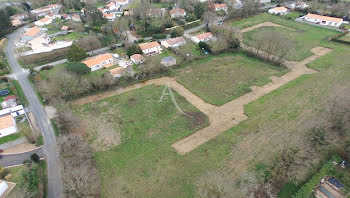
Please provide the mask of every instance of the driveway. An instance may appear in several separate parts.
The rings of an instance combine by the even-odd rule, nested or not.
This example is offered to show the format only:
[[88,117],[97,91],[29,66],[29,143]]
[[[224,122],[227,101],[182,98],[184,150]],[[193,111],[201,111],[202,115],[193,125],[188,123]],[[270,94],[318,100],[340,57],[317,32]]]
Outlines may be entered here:
[[43,147],[39,147],[35,149],[34,150],[23,153],[13,154],[6,155],[2,155],[2,159],[0,159],[0,166],[5,167],[5,168],[8,167],[23,164],[23,163],[25,160],[29,160],[31,155],[35,153],[41,157],[41,158],[44,157]]
[[[14,52],[14,48],[15,42],[20,36],[24,31],[24,27],[17,30],[11,34],[7,36],[8,42],[5,53],[12,70],[11,76],[17,80],[22,88],[29,102],[28,110],[32,112],[42,132],[42,135],[45,143],[43,151],[46,157],[47,164],[48,184],[48,198],[59,198],[63,197],[63,185],[61,175],[61,162],[59,158],[58,149],[56,142],[56,138],[53,129],[44,109],[27,78],[29,73],[21,67],[17,61],[16,56]],[[13,157],[9,156],[8,159],[13,159]],[[25,160],[26,156],[23,156]]]

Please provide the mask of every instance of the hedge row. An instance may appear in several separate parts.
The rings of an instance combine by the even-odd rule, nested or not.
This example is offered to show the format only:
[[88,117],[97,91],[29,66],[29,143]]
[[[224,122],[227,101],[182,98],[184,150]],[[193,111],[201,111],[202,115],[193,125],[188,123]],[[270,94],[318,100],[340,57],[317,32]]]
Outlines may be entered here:
[[337,162],[341,160],[340,159],[338,156],[333,156],[332,159],[325,163],[318,173],[317,173],[306,183],[296,192],[292,198],[307,198],[311,196],[314,188],[320,181],[324,176],[329,175],[335,174],[335,167],[332,163],[332,162],[337,161]]

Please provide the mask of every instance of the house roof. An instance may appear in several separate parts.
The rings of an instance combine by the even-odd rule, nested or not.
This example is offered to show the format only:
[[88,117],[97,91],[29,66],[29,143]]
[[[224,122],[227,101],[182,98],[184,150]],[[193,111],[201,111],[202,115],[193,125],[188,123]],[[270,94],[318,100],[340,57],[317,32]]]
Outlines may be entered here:
[[69,26],[63,26],[62,25],[61,30],[68,30],[69,28]]
[[227,7],[226,3],[219,4],[215,3],[214,6],[214,8],[222,8]]
[[164,58],[160,61],[165,62],[169,62],[175,60],[176,60],[173,56],[169,56]]
[[128,0],[112,0],[118,3],[124,3],[128,2]]
[[11,114],[8,115],[0,117],[0,130],[5,129],[10,127],[15,126],[15,123],[13,118]]
[[23,35],[26,36],[33,36],[33,37],[37,35],[41,31],[39,27],[35,26],[31,28]]
[[41,19],[38,21],[44,23],[49,21],[52,20],[52,19],[48,17],[45,17]]
[[169,45],[173,45],[179,43],[187,41],[182,37],[177,37],[175,38],[169,39],[164,42],[168,43]]
[[337,18],[333,17],[325,16],[314,14],[308,13],[306,16],[306,17],[311,18],[318,19],[324,21],[329,21],[339,23],[343,21],[343,19],[341,18]]
[[339,189],[340,189],[344,188],[343,184],[337,179],[333,177],[332,177],[328,179],[328,182],[331,183],[331,184]]
[[4,101],[7,101],[12,99],[16,99],[16,96],[15,95],[12,95],[5,97]]
[[115,6],[115,3],[111,2],[107,4],[106,3],[106,7],[110,7]]
[[145,58],[141,55],[139,54],[135,54],[131,56],[130,57],[130,58],[136,61],[141,61]]
[[204,33],[196,35],[196,38],[200,40],[202,40],[206,39],[210,37],[212,37],[212,33],[211,32],[207,32],[205,33]]
[[274,9],[272,10],[279,11],[284,11],[288,9],[284,7],[276,7],[271,9]]
[[105,53],[107,54],[103,54],[93,57],[89,58],[82,62],[83,63],[85,64],[90,68],[99,64],[102,62],[113,58],[113,56],[109,53]]
[[14,26],[17,26],[22,24],[21,20],[17,19],[13,19],[15,20],[11,20],[11,24]]
[[176,8],[174,9],[173,9],[169,11],[171,13],[169,14],[181,13],[179,14],[184,14],[185,12],[185,10],[184,9]]
[[141,44],[138,46],[142,49],[140,50],[144,50],[152,48],[159,47],[160,46],[158,42],[156,41],[151,42],[142,44]]
[[74,18],[80,19],[80,16],[77,14],[75,14],[71,17]]
[[107,13],[103,14],[103,17],[106,18],[114,18],[115,16],[115,14],[110,14]]
[[118,68],[115,68],[108,71],[114,76],[122,73],[123,71],[124,73],[124,68],[120,67],[116,67]]

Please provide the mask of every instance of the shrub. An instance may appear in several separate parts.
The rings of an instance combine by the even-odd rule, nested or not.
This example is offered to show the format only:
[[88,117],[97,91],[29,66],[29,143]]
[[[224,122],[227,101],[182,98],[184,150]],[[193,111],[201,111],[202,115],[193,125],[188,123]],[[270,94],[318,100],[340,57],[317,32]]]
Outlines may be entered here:
[[75,62],[80,61],[86,58],[87,56],[87,55],[84,49],[80,47],[79,47],[76,45],[72,45],[68,50],[66,54],[66,58],[70,61]]
[[52,69],[54,67],[50,65],[46,65],[48,66],[45,66],[40,69],[41,71],[48,70]]
[[152,38],[157,39],[163,39],[167,37],[167,35],[165,34],[154,34],[153,33]]
[[40,157],[35,153],[33,153],[30,157],[32,161],[35,161],[33,162],[38,163],[40,161]]
[[139,46],[134,44],[134,45],[129,46],[127,49],[127,55],[130,56],[134,54],[141,54],[142,52]]
[[200,41],[198,45],[199,47],[199,48],[204,50],[209,53],[211,53],[211,47],[206,43],[201,41],[201,43]]
[[170,33],[172,38],[178,37],[183,35],[184,33],[184,29],[180,27],[177,28],[173,29],[172,29]]
[[40,181],[39,174],[39,169],[38,165],[34,165],[34,166],[28,169],[27,171],[23,172],[24,184],[24,185],[30,194],[29,198],[30,197],[37,197],[38,193],[39,185],[39,179]]
[[70,62],[65,66],[67,67],[65,67],[67,71],[73,72],[79,75],[83,75],[88,74],[91,72],[90,68],[88,68],[85,64],[78,62]]

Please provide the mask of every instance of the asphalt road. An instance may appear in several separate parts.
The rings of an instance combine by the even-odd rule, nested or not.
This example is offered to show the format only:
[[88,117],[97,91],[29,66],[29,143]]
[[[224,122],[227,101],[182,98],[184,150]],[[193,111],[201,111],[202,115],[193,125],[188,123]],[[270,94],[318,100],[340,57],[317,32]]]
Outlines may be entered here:
[[43,147],[40,147],[28,152],[18,154],[14,154],[2,155],[2,159],[0,159],[0,166],[5,167],[13,166],[23,164],[23,163],[25,160],[29,160],[31,155],[34,153],[35,153],[41,157],[45,156],[44,155],[43,151]]
[[52,127],[50,122],[44,109],[27,78],[29,72],[21,67],[17,61],[16,56],[14,52],[14,46],[16,39],[24,32],[24,26],[13,33],[7,36],[8,42],[5,53],[8,61],[12,69],[11,77],[12,76],[17,79],[23,90],[25,95],[29,101],[29,105],[28,109],[32,112],[42,132],[43,138],[45,143],[43,151],[46,157],[47,164],[48,184],[48,198],[59,198],[63,197],[63,185],[61,175],[61,162],[59,158],[58,149],[56,142],[56,138]]

